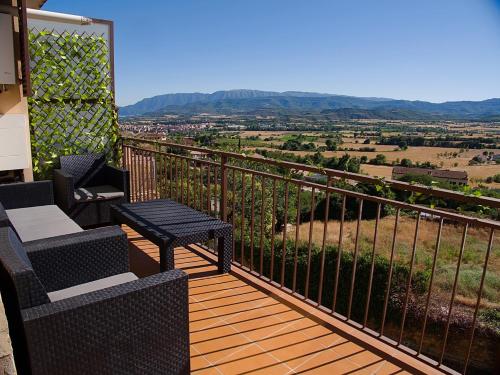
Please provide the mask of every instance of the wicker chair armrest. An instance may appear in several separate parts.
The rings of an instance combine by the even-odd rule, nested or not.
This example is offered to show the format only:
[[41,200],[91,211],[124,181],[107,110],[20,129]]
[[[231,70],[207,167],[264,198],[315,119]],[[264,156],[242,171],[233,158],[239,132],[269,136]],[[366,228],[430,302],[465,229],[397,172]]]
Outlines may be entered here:
[[0,201],[0,227],[5,227],[10,225],[10,222],[4,207]]
[[82,232],[28,242],[24,244],[35,271],[40,280],[48,292],[62,289],[129,271],[128,244],[126,234],[117,226],[111,226],[87,230]]
[[30,360],[33,365],[33,374],[167,374],[189,374],[189,330],[188,307],[188,277],[182,270],[173,270],[135,281],[28,309],[22,310],[22,315]]
[[21,183],[17,183],[0,185],[0,203],[1,201],[5,210],[12,209],[54,204],[53,185],[52,181],[48,180],[31,182]]
[[102,173],[106,176],[107,184],[108,184],[116,188],[125,193],[125,197],[127,197],[127,201],[129,201],[128,196],[129,198],[129,172],[128,170],[109,165],[107,165],[103,168]]
[[75,198],[74,177],[66,172],[60,169],[54,169],[54,194],[56,203],[64,212],[68,212],[75,203]]

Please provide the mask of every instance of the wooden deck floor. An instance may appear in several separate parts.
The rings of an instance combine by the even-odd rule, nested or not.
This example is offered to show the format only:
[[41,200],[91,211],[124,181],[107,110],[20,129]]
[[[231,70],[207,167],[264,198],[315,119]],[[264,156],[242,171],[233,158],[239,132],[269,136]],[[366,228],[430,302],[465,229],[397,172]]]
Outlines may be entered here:
[[[225,275],[218,275],[208,252],[195,247],[189,250],[182,248],[176,249],[175,258],[176,267],[185,270],[190,276],[189,284],[191,363],[192,374],[330,374],[398,374],[427,372],[434,369],[424,366],[419,371],[407,364],[408,356],[402,355],[373,339],[365,344],[362,340],[356,339],[348,332],[333,326],[312,309],[305,310],[299,305],[295,308],[292,296],[289,303],[260,285],[257,279],[239,270]],[[145,276],[158,272],[158,248],[128,228],[124,227],[129,237],[131,268],[138,276]]]

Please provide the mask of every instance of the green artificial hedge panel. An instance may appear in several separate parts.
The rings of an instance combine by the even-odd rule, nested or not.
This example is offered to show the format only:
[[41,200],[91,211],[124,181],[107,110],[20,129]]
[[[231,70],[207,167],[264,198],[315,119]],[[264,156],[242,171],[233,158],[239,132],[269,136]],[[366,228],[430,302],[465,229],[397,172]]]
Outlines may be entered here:
[[117,159],[116,148],[119,135],[112,86],[112,77],[108,41],[102,36],[94,33],[58,32],[31,28],[29,34],[29,43],[31,78],[33,94],[28,100],[29,107],[33,171],[37,179],[51,178],[52,169],[58,167],[59,156],[64,155],[103,152],[107,154],[109,160]]

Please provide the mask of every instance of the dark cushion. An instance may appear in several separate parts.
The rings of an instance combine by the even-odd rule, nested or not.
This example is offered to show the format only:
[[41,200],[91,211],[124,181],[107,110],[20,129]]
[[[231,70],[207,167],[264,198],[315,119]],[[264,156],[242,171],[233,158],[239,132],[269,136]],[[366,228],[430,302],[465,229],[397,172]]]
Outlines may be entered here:
[[76,155],[62,156],[60,159],[61,168],[64,172],[73,176],[74,178],[74,187],[79,188],[85,186],[99,171],[102,168],[106,165],[105,154],[87,154],[85,155]]
[[124,192],[119,190],[113,186],[107,185],[100,185],[102,186],[82,187],[75,190],[75,200],[80,201],[100,199],[112,199],[124,197]]
[[12,247],[12,248],[15,253],[19,258],[25,267],[33,269],[32,263],[31,262],[28,257],[27,253],[24,248],[21,242],[17,236],[13,231],[14,230],[9,230],[8,235],[9,242]]
[[10,227],[0,228],[0,265],[1,279],[8,294],[8,298],[17,298],[20,310],[50,302],[45,289],[36,275],[24,247],[15,233]]

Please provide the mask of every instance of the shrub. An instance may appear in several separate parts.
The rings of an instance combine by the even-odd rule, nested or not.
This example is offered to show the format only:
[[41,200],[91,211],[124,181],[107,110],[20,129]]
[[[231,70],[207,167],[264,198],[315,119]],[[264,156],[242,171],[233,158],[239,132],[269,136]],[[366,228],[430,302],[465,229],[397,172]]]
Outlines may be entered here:
[[[351,318],[358,321],[363,321],[364,317],[368,287],[372,261],[370,253],[359,253],[357,259],[351,311]],[[374,268],[369,311],[369,318],[373,321],[380,322],[382,315],[390,267],[389,260],[384,257],[376,255],[374,259]],[[352,252],[344,251],[341,254],[336,310],[340,314],[347,315],[350,294],[354,256]],[[393,266],[393,271],[388,309],[392,319],[398,319],[409,273],[409,269],[407,265],[395,262]],[[328,308],[332,308],[338,253],[337,246],[325,245],[323,286],[321,298],[321,304]],[[283,245],[282,240],[276,240],[273,247],[268,239],[264,242],[263,262],[263,275],[271,279],[271,261],[274,256],[272,280],[281,284]],[[320,273],[323,255],[320,247],[312,243],[308,290],[308,298],[316,303],[319,299]],[[306,286],[308,255],[308,243],[300,242],[297,247],[297,259],[296,292],[305,296]],[[293,289],[293,275],[295,255],[295,241],[287,240],[285,248],[285,260],[284,287]],[[412,276],[412,292],[420,294],[426,292],[429,276],[427,272],[417,271]],[[260,250],[257,245],[254,249],[254,266],[259,270],[260,260]],[[246,241],[245,246],[245,265],[249,264],[250,249]],[[241,249],[241,244],[237,242],[236,249]],[[237,250],[237,259],[241,256]]]

